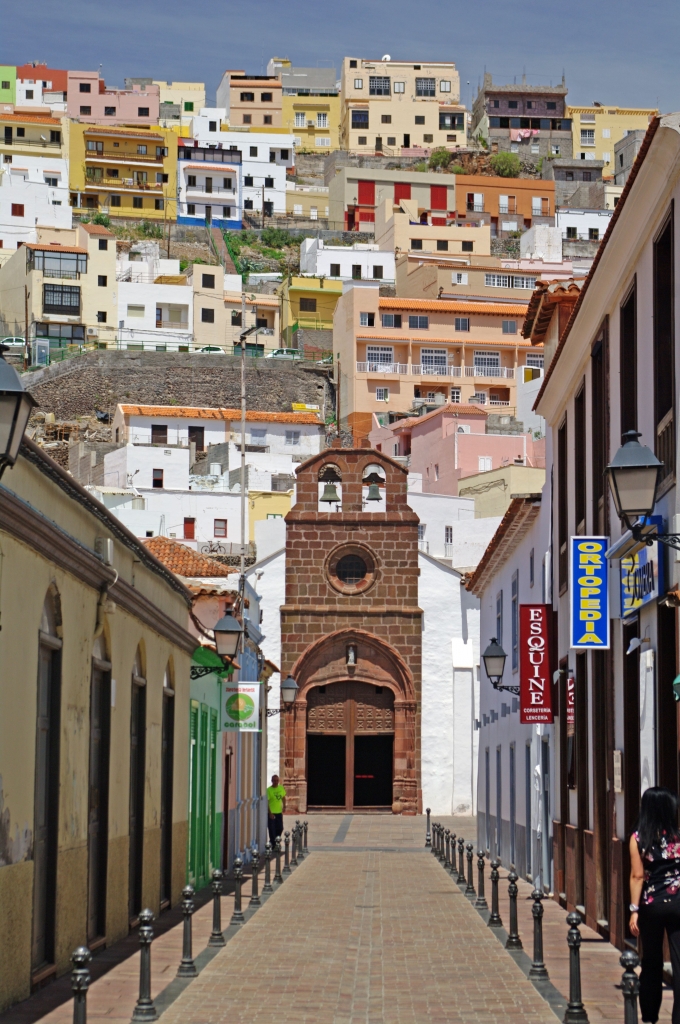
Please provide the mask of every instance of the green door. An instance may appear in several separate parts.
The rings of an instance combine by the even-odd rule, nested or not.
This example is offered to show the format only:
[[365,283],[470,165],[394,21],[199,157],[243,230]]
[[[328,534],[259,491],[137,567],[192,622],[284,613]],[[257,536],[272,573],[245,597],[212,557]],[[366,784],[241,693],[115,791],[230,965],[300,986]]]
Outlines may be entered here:
[[219,850],[219,834],[216,826],[217,818],[217,752],[218,730],[218,710],[210,708],[210,742],[209,755],[210,759],[209,770],[210,777],[209,798],[209,818],[210,832],[208,845],[210,862],[210,873],[220,861]]
[[200,711],[199,758],[198,815],[198,840],[196,874],[196,887],[201,888],[209,882],[208,865],[208,830],[207,826],[208,812],[207,786],[208,780],[208,737],[209,709],[207,705],[201,704]]
[[190,703],[190,756],[189,765],[190,769],[189,790],[189,839],[187,859],[187,869],[188,881],[194,885],[196,881],[198,837],[199,827],[198,803],[199,765],[199,746],[198,742],[199,720],[199,703],[193,699]]

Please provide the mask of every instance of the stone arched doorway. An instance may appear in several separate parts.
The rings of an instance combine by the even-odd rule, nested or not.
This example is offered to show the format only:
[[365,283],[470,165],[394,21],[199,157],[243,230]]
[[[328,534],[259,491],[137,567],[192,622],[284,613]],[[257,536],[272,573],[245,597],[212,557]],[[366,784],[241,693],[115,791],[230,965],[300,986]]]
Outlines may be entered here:
[[300,689],[292,711],[283,715],[283,780],[288,796],[289,811],[305,813],[309,807],[379,810],[390,807],[394,813],[417,814],[419,783],[416,745],[417,723],[413,677],[402,657],[383,639],[362,630],[344,629],[319,639],[301,654],[292,671]]

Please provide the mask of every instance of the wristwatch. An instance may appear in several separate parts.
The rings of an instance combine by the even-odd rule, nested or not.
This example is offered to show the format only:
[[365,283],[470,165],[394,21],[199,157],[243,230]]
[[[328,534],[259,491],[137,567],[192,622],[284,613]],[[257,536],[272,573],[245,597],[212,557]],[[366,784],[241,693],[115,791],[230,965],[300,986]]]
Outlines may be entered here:
[[631,913],[638,912],[639,910],[639,906],[632,903],[630,903],[629,906],[629,910]]

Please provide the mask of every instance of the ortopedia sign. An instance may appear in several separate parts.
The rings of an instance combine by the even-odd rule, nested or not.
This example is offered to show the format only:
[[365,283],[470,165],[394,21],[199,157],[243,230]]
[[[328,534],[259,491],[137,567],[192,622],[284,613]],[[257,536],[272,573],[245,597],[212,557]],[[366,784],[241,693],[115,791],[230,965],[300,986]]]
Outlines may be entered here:
[[228,731],[244,731],[257,732],[261,731],[259,711],[261,686],[259,683],[242,683],[234,686],[225,685],[223,699],[223,730]]
[[608,564],[605,555],[609,545],[608,537],[571,537],[570,595],[571,599],[571,648],[584,649],[608,649],[610,645],[609,629]]
[[519,637],[520,647],[520,723],[553,723],[553,718],[549,645],[549,621],[550,607],[545,605],[520,605]]

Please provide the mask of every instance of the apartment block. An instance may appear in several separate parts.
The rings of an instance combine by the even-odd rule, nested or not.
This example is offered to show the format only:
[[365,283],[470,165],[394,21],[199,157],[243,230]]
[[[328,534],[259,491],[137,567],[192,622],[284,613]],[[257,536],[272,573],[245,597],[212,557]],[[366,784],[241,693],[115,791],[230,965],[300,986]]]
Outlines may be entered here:
[[396,262],[396,281],[397,293],[400,297],[456,300],[464,298],[478,298],[495,303],[527,304],[538,280],[570,279],[573,275],[573,267],[570,261],[549,262],[539,259],[510,259],[479,255],[460,257],[445,253],[421,253],[414,251],[397,254]]
[[205,84],[200,82],[169,82],[153,80],[152,84],[159,87],[159,115],[160,121],[165,127],[169,127],[178,122],[184,127],[190,125],[190,119],[201,109],[206,106],[206,95]]
[[372,280],[392,284],[395,280],[395,255],[393,249],[385,249],[374,243],[355,243],[351,246],[331,245],[327,244],[320,238],[304,238],[301,243],[300,252],[300,270],[302,275],[321,276],[348,280]]
[[293,67],[288,59],[274,57],[269,62],[267,70],[269,75],[277,76],[281,80],[282,90],[282,124],[286,131],[294,134],[297,151],[322,152],[336,150],[340,147],[341,102],[336,70],[332,68]]
[[13,249],[21,242],[37,240],[36,227],[70,228],[68,142],[69,122],[43,113],[0,113],[0,246]]
[[379,61],[348,57],[344,59],[341,72],[341,98],[342,114],[340,138],[341,147],[352,152],[386,154],[390,155],[426,151],[438,147],[453,149],[466,143],[465,109],[460,104],[460,84],[458,71],[454,62],[435,62],[417,63],[394,61],[386,55]]
[[494,84],[491,73],[485,73],[482,85],[473,104],[471,133],[486,140],[492,152],[508,151],[518,154],[521,160],[527,163],[537,163],[541,157],[572,157],[571,120],[566,108],[567,89],[564,76],[560,85],[540,86],[528,85],[523,75],[522,82],[505,85]]
[[72,122],[70,132],[70,186],[72,207],[105,212],[112,217],[129,217],[164,221],[176,218],[177,173],[177,134],[171,129],[156,127],[152,129],[113,127],[76,122]]
[[123,89],[107,88],[104,80],[98,71],[67,71],[67,113],[69,117],[88,123],[107,125],[154,125],[158,123],[160,95],[158,85],[146,84],[149,80],[142,80],[143,84],[134,84],[131,88]]
[[55,117],[66,112],[68,71],[51,68],[44,63],[34,61],[16,68],[16,106],[23,108],[49,108]]
[[615,163],[614,178],[616,186],[624,186],[634,163],[646,134],[646,130],[638,129],[627,133],[624,137],[614,144]]
[[555,211],[555,182],[546,180],[527,178],[509,178],[494,176],[470,175],[455,175],[455,189],[457,216],[460,221],[470,217],[478,223],[490,224],[492,235],[499,237],[526,230],[537,224],[553,224]]
[[329,187],[329,227],[340,230],[373,233],[376,219],[376,208],[386,201],[396,206],[402,199],[415,201],[419,212],[418,217],[425,217],[434,224],[445,224],[451,214],[455,216],[456,204],[455,196],[456,176],[410,170],[388,170],[345,166],[336,169],[335,175],[326,182]]
[[3,65],[0,65],[0,104],[13,106],[16,102],[16,88],[17,70],[16,66]]
[[248,75],[242,70],[226,70],[223,75],[216,94],[216,106],[226,108],[226,119],[232,127],[252,126],[254,129],[271,128],[283,129],[282,108],[282,83],[277,77],[270,75]]
[[615,175],[614,156],[615,145],[630,132],[637,131],[645,132],[652,118],[657,115],[658,110],[650,108],[622,108],[603,105],[599,103],[589,107],[573,106],[568,107],[567,116],[571,120],[573,143],[573,154],[576,159],[602,161],[604,165],[604,176],[610,177]]
[[212,224],[222,228],[240,229],[242,225],[242,156],[239,150],[223,148],[222,143],[208,145],[193,139],[179,138],[178,143],[178,176],[179,192],[178,223],[199,225]]
[[489,225],[475,226],[455,223],[455,209],[452,215],[454,219],[449,222],[447,216],[435,217],[421,214],[415,200],[401,199],[397,205],[392,205],[387,199],[376,209],[375,234],[376,242],[381,248],[399,253],[406,251],[420,253],[449,252],[453,254],[469,254],[490,255],[491,234]]

